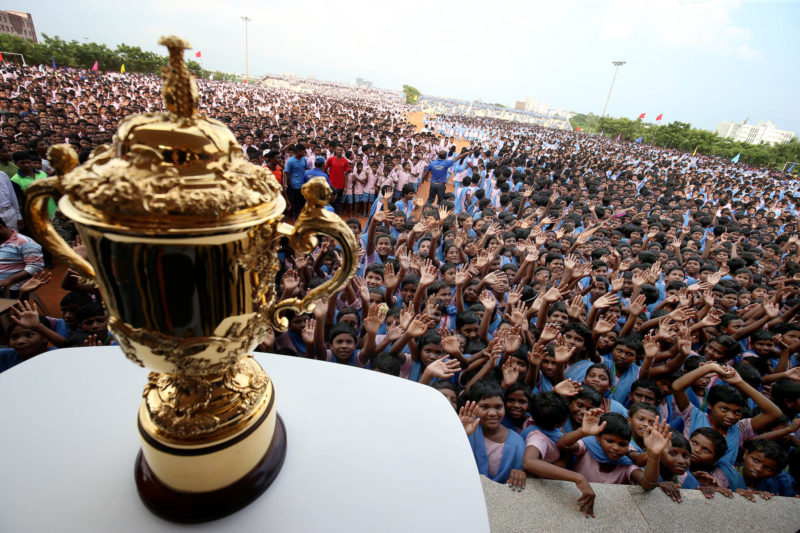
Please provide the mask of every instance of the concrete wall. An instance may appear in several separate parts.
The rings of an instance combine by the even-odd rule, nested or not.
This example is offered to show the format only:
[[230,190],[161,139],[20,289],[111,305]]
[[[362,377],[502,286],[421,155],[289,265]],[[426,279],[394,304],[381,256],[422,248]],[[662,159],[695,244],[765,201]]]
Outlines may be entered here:
[[758,498],[754,503],[736,494],[731,500],[718,495],[709,501],[697,490],[682,490],[682,503],[675,503],[659,489],[646,493],[637,486],[591,484],[597,495],[595,503],[595,518],[584,518],[577,506],[578,490],[572,483],[528,478],[525,490],[513,493],[507,486],[496,483],[482,476],[492,533],[585,531],[598,532],[680,532],[699,531],[704,532],[737,531],[780,533],[797,531],[800,527],[800,499],[779,497],[766,501]]

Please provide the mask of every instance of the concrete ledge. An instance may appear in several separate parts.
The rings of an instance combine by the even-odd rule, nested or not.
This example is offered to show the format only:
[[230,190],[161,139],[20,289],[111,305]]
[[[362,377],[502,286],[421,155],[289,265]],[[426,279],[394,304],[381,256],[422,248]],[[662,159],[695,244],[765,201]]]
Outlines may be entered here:
[[683,501],[675,504],[659,488],[647,493],[637,486],[591,484],[597,495],[595,503],[595,518],[584,518],[577,507],[578,489],[569,482],[528,478],[526,488],[521,492],[513,492],[505,485],[501,485],[481,476],[492,533],[507,533],[538,531],[646,532],[667,532],[700,530],[707,531],[763,531],[772,533],[795,532],[800,528],[800,498],[775,497],[767,501],[758,499],[754,503],[736,494],[731,500],[718,495],[708,501],[698,490],[682,490]]

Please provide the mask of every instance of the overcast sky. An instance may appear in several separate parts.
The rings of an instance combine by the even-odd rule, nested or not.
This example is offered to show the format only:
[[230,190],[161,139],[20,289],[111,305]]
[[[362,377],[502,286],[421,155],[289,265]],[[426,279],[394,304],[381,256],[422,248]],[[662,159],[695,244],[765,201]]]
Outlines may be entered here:
[[634,118],[644,111],[650,120],[664,112],[664,123],[678,119],[712,131],[721,120],[771,120],[782,128],[800,132],[800,1],[674,0],[482,0],[407,0],[392,2],[369,0],[293,0],[273,1],[170,0],[123,2],[101,0],[28,0],[6,8],[31,12],[38,32],[76,40],[88,39],[114,47],[120,42],[166,53],[156,44],[159,36],[172,33],[188,39],[201,53],[205,68],[244,73],[245,41],[243,15],[249,16],[249,69],[251,76],[287,72],[334,81],[354,81],[357,76],[369,79],[377,86],[399,90],[405,82],[427,94],[510,104],[527,97],[570,111],[601,113],[614,71],[612,60],[628,61],[620,69],[607,114]]

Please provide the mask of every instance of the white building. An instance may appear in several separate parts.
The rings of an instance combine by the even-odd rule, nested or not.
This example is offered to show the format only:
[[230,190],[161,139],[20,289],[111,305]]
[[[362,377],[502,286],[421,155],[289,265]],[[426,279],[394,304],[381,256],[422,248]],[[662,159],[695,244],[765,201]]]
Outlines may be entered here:
[[717,134],[723,138],[730,138],[736,141],[745,142],[751,144],[759,144],[764,142],[770,145],[788,143],[795,135],[796,132],[778,129],[772,122],[762,120],[756,125],[747,124],[746,121],[741,123],[733,122],[722,122],[717,125]]

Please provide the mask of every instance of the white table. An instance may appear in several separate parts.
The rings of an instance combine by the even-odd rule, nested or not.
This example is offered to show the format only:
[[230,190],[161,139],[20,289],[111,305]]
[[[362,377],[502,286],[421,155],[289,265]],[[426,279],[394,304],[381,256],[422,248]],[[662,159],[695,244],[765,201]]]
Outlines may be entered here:
[[48,531],[151,532],[189,529],[237,531],[304,532],[489,532],[489,525],[483,492],[476,466],[459,420],[444,397],[431,388],[381,374],[334,364],[268,354],[255,355],[275,383],[277,406],[287,428],[288,450],[280,475],[261,497],[239,512],[216,521],[188,526],[165,521],[148,512],[138,497],[133,476],[134,462],[139,446],[136,416],[147,371],[130,363],[116,347],[62,349],[43,354],[0,375],[0,532]]

